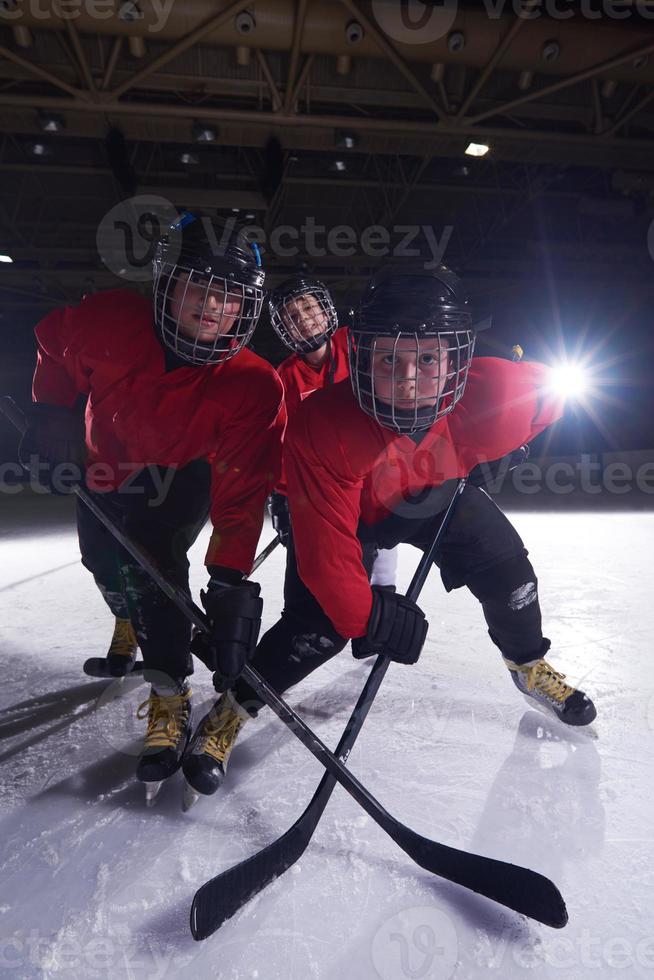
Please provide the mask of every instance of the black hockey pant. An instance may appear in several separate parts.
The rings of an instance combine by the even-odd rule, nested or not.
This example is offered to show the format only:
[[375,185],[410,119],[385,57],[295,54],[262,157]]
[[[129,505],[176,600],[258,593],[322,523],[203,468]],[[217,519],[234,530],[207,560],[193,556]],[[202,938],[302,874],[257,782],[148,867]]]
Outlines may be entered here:
[[[469,483],[459,499],[435,561],[440,570],[443,583],[447,592],[466,585],[480,602],[491,638],[505,657],[519,663],[525,663],[542,655],[549,647],[549,641],[543,638],[536,576],[520,536],[503,513],[483,490]],[[298,576],[292,540],[288,546],[283,611],[280,620],[261,638],[252,664],[280,694],[342,650],[348,641],[337,634],[331,622]],[[373,527],[360,526],[359,536],[363,544],[374,542],[378,547],[390,548],[401,542],[409,543],[424,551],[430,546],[444,510],[426,514],[424,505],[415,508],[415,516],[393,516]],[[235,690],[237,701],[256,711],[262,703],[244,681],[238,681]],[[441,508],[446,505],[457,484],[451,480],[436,497]]]
[[[189,652],[191,625],[138,564],[82,502],[77,502],[78,535],[83,564],[94,576],[97,586],[115,617],[130,619],[137,635],[146,670],[145,679],[157,683],[169,683],[160,674],[177,682],[193,672],[192,659]],[[203,460],[197,460],[176,471],[162,467],[147,466],[124,490],[107,493],[91,493],[95,500],[127,535],[149,552],[166,577],[183,589],[189,590],[187,553],[199,534],[209,514],[211,474],[209,464]]]

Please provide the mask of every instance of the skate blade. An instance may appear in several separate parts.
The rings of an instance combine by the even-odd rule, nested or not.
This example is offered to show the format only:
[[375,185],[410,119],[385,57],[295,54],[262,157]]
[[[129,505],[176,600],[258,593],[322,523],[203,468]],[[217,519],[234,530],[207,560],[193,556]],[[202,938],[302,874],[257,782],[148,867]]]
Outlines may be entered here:
[[144,782],[146,799],[146,806],[151,807],[153,806],[163,784],[163,780],[158,781]]
[[182,808],[183,812],[187,812],[198,802],[200,795],[185,779],[184,782]]

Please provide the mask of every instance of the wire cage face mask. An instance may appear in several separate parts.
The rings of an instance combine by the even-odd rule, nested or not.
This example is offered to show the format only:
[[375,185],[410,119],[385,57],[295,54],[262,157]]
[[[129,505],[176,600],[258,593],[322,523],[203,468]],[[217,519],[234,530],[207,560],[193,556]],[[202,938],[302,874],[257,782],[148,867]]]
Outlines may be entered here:
[[231,270],[221,274],[213,267],[195,268],[189,263],[168,264],[164,261],[155,262],[154,291],[155,319],[164,343],[181,358],[195,365],[219,364],[238,354],[250,340],[260,317],[264,295],[262,287],[245,284],[239,280],[239,275]]
[[408,434],[431,427],[435,422],[450,413],[463,395],[474,350],[475,338],[469,315],[451,318],[459,320],[461,329],[450,329],[403,331],[389,334],[352,330],[349,336],[350,373],[353,390],[361,409],[384,427],[400,434]]
[[268,300],[271,323],[275,331],[286,347],[299,354],[310,353],[322,347],[338,328],[338,318],[328,290],[321,284],[317,282],[287,290],[281,289],[274,292]]

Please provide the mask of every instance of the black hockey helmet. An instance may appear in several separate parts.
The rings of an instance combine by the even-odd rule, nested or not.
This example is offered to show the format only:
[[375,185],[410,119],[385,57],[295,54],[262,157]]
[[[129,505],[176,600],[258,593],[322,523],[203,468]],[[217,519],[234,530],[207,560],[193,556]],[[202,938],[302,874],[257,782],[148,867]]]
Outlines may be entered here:
[[305,274],[297,274],[286,280],[269,294],[268,301],[271,323],[280,340],[290,349],[300,354],[309,353],[322,347],[338,327],[337,314],[327,287],[319,280]]
[[157,243],[154,260],[154,301],[156,326],[164,343],[181,358],[195,365],[215,365],[235,356],[250,340],[259,318],[263,303],[265,278],[257,246],[251,243],[232,218],[227,221],[185,211]]
[[385,266],[373,277],[353,315],[349,336],[350,373],[354,393],[363,411],[375,418],[381,425],[400,433],[408,433],[427,428],[452,410],[463,394],[474,349],[476,331],[489,325],[489,321],[475,323],[469,300],[460,278],[444,265],[434,269]]

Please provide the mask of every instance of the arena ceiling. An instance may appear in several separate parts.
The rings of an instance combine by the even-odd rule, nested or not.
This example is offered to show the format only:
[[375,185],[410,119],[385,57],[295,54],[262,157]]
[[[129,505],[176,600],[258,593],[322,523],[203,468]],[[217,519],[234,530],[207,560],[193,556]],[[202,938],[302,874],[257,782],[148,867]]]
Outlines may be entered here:
[[[174,0],[0,0],[0,251],[14,261],[0,264],[0,295],[5,310],[53,306],[122,282],[100,257],[95,236],[105,216],[124,198],[157,195],[179,209],[204,207],[260,227],[272,285],[301,262],[326,279],[340,303],[347,303],[385,253],[400,262],[439,258],[471,277],[480,293],[541,280],[544,261],[564,281],[652,280],[648,235],[654,212],[654,2],[557,2],[408,4],[395,0]],[[491,147],[486,155],[476,159],[463,154],[470,141]]]

